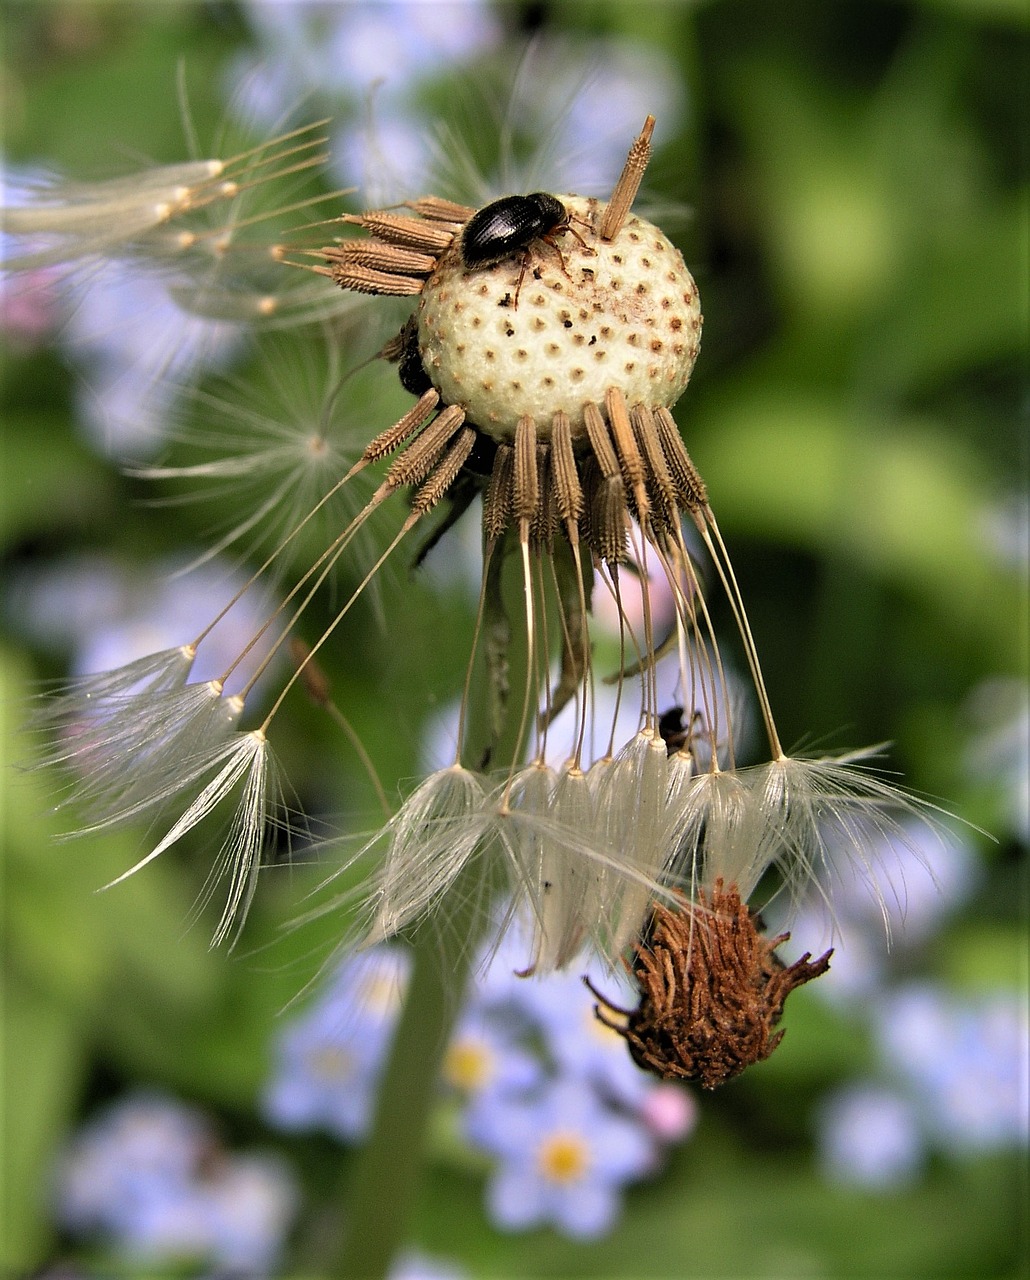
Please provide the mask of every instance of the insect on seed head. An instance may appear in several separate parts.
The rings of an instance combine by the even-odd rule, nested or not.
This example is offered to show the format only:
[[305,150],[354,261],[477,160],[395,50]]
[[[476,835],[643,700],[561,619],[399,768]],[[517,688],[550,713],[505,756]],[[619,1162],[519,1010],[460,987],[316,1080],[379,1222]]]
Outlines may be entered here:
[[480,209],[466,224],[461,237],[461,256],[467,268],[475,268],[494,264],[521,253],[537,239],[546,239],[562,232],[569,226],[569,215],[565,205],[554,196],[541,192],[503,197]]

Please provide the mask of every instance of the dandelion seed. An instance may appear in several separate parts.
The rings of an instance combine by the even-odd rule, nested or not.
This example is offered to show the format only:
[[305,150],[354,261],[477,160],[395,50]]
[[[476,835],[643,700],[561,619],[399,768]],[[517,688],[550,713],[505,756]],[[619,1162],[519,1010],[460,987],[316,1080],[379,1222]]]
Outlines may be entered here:
[[[217,769],[153,848],[133,866],[110,882],[107,889],[119,884],[165,852],[239,791],[229,830],[223,840],[197,904],[197,911],[207,902],[220,880],[228,879],[227,900],[214,934],[213,945],[232,936],[235,923],[242,923],[254,892],[269,819],[269,797],[272,762],[267,741],[260,731],[235,735],[215,751],[197,757],[190,768],[175,777],[175,792],[196,784]],[[163,794],[138,803],[128,814],[133,815],[167,799]]]
[[74,804],[86,823],[76,834],[84,834],[122,823],[151,809],[160,807],[189,786],[209,767],[212,751],[216,759],[236,725],[244,705],[237,698],[226,698],[217,682],[205,682],[164,694],[137,693],[117,705],[110,700],[70,729],[63,740],[44,755],[43,764],[61,763],[72,767],[76,776],[70,795],[62,804]]
[[2,210],[0,227],[6,234],[52,241],[51,246],[28,251],[25,255],[10,259],[5,265],[15,268],[45,265],[101,254],[116,248],[125,251],[127,247],[180,216],[216,201],[224,201],[236,195],[236,185],[225,175],[232,168],[216,158],[177,165],[160,166],[121,178],[86,184],[57,178],[25,189],[22,203]]
[[[248,247],[245,234],[249,228],[330,198],[323,192],[309,200],[257,210],[250,197],[277,187],[281,194],[286,181],[321,168],[326,158],[321,124],[306,125],[230,156],[148,168],[126,175],[90,183],[53,176],[45,179],[25,178],[0,211],[0,230],[24,244],[3,263],[10,270],[117,259],[184,268],[183,281],[193,279],[194,303],[215,295],[213,270],[221,274],[224,288],[233,289],[233,272],[225,267],[234,254],[239,271],[234,282],[237,291],[262,256],[268,268],[276,254],[267,237]],[[183,309],[224,319],[259,318],[259,306],[251,318],[241,314],[210,315],[201,306],[187,306]],[[179,285],[180,302],[191,289],[184,283]]]
[[41,704],[34,722],[51,737],[39,756],[42,766],[62,766],[70,778],[58,810],[73,810],[79,823],[68,837],[93,833],[142,819],[161,832],[141,859],[110,884],[117,884],[152,861],[214,816],[231,812],[208,877],[197,899],[198,912],[223,881],[227,888],[226,901],[214,935],[215,942],[228,940],[242,921],[252,898],[270,828],[286,811],[265,729],[239,730],[247,701],[284,638],[265,653],[241,691],[227,694],[225,688],[235,669],[262,646],[262,637],[280,613],[275,607],[218,679],[190,682],[199,646],[251,586],[247,582],[191,642],[133,661],[118,669],[76,679]]
[[371,844],[385,838],[387,846],[381,865],[375,872],[369,898],[372,921],[367,940],[370,944],[391,936],[422,915],[428,906],[438,900],[481,849],[495,821],[494,812],[482,780],[469,770],[456,766],[429,775]]
[[[344,487],[338,483],[357,464],[367,442],[366,426],[342,410],[341,393],[348,378],[337,346],[328,343],[325,363],[312,356],[309,343],[300,343],[280,334],[259,343],[248,376],[229,375],[218,388],[193,389],[175,414],[170,434],[175,451],[202,460],[132,468],[131,473],[152,482],[172,482],[181,489],[177,497],[155,500],[164,503],[203,503],[218,513],[204,554],[181,569],[182,573],[231,551],[242,560],[263,556],[283,545],[289,552],[277,556],[270,577],[281,581],[290,566],[309,561],[363,508],[373,490],[363,474]],[[373,564],[377,542],[366,523],[355,542],[362,564]]]
[[609,845],[623,854],[627,865],[640,875],[637,880],[618,875],[609,890],[607,909],[610,919],[609,953],[618,956],[639,936],[645,926],[653,895],[648,886],[663,882],[678,851],[673,820],[676,811],[669,805],[670,776],[677,766],[670,766],[665,743],[654,733],[640,733],[626,746],[607,771],[601,783],[602,793],[598,802],[606,817],[606,834]]
[[82,719],[102,717],[131,705],[138,709],[148,696],[165,694],[180,690],[187,683],[196,655],[195,647],[189,645],[181,645],[143,656],[117,669],[79,677],[70,681],[38,707],[35,719],[39,726],[65,731],[73,730]]

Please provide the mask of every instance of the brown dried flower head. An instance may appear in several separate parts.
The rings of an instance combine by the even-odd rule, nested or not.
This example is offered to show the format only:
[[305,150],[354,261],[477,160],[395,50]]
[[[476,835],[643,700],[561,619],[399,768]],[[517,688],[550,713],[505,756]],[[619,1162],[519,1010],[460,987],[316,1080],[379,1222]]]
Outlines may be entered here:
[[559,199],[566,213],[560,243],[546,235],[496,262],[470,267],[464,256],[462,230],[477,211],[431,195],[409,203],[410,213],[380,209],[342,218],[367,230],[369,238],[341,240],[323,250],[318,270],[349,291],[419,298],[413,320],[381,354],[401,362],[402,379],[422,396],[412,413],[375,439],[366,452],[368,461],[398,453],[387,477],[389,487],[416,486],[415,510],[428,512],[451,487],[476,450],[477,468],[489,471],[484,513],[486,534],[495,539],[513,526],[530,542],[548,544],[559,529],[609,563],[623,559],[629,515],[661,536],[676,539],[681,511],[698,512],[707,498],[669,410],[686,387],[697,356],[702,321],[697,289],[681,255],[658,227],[628,212],[649,155],[653,118],[649,117],[609,202],[563,194]]
[[791,936],[785,933],[771,939],[761,937],[754,916],[733,885],[726,889],[720,879],[709,897],[701,890],[697,907],[680,894],[677,906],[656,905],[649,938],[637,944],[631,970],[641,990],[641,1003],[635,1011],[620,1009],[587,982],[601,1003],[596,1009],[597,1017],[625,1038],[637,1065],[663,1078],[695,1081],[710,1090],[740,1074],[748,1066],[768,1058],[783,1037],[784,1030],[776,1030],[789,992],[828,971],[831,950],[813,962],[808,952],[788,968],[775,956],[775,949]]

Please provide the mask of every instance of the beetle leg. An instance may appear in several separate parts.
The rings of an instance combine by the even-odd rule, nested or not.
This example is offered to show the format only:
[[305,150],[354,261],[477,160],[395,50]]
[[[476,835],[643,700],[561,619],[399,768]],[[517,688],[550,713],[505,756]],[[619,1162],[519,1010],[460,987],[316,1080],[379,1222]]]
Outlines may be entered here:
[[562,230],[572,234],[579,243],[584,252],[593,256],[597,253],[592,247],[588,246],[582,236],[575,229],[572,223],[577,221],[581,225],[589,229],[592,225],[588,220],[574,216],[570,216],[569,221]]
[[516,287],[512,309],[517,311],[519,297],[520,293],[531,255],[530,247],[528,247],[523,251],[521,267]]

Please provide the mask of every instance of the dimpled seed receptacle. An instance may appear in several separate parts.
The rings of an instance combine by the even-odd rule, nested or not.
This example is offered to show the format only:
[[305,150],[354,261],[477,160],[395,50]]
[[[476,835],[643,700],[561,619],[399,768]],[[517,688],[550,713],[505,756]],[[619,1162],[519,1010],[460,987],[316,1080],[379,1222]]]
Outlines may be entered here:
[[531,415],[545,437],[553,415],[564,410],[577,437],[584,432],[583,405],[589,402],[602,404],[609,388],[621,390],[629,406],[672,407],[687,385],[698,351],[702,319],[696,285],[679,251],[656,226],[631,214],[611,242],[600,239],[595,230],[604,203],[575,196],[560,196],[572,218],[571,228],[556,239],[560,254],[546,242],[534,241],[515,305],[524,254],[520,253],[490,268],[464,268],[458,236],[440,256],[423,289],[418,311],[419,345],[424,368],[445,403],[462,407],[470,421],[499,441],[512,439],[519,418]]

